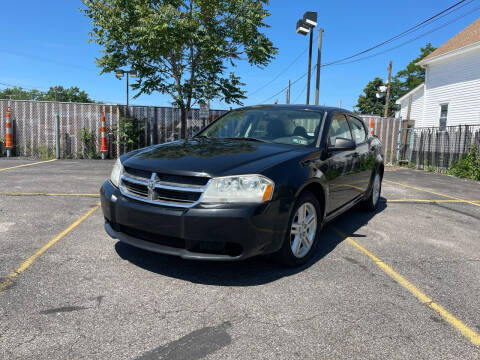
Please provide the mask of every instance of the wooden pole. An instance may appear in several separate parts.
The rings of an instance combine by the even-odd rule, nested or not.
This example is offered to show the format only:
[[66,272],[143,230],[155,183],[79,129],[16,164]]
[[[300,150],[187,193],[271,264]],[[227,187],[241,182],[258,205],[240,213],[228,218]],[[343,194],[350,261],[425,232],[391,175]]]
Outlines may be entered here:
[[390,89],[391,78],[392,66],[392,61],[389,62],[388,71],[388,80],[386,98],[384,116],[385,118],[388,117],[389,107]]

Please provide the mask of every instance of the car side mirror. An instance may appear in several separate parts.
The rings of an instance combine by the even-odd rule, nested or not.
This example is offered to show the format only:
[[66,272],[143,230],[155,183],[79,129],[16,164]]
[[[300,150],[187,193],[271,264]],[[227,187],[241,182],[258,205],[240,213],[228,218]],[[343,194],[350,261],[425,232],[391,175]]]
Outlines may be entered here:
[[329,150],[339,151],[343,151],[352,150],[356,149],[356,145],[354,141],[350,139],[342,138],[336,138],[335,145],[329,147]]

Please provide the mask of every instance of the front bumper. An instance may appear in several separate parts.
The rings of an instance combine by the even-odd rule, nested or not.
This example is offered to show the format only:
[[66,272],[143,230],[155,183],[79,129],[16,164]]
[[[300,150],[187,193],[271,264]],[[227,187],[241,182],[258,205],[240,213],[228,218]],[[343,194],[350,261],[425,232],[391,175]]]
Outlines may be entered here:
[[228,261],[244,259],[258,254],[274,252],[280,248],[284,238],[289,216],[290,200],[278,200],[260,204],[235,204],[208,206],[199,204],[192,208],[184,209],[153,205],[125,197],[107,180],[101,188],[101,202],[105,220],[105,229],[110,236],[133,246],[154,252],[179,256],[186,259]]

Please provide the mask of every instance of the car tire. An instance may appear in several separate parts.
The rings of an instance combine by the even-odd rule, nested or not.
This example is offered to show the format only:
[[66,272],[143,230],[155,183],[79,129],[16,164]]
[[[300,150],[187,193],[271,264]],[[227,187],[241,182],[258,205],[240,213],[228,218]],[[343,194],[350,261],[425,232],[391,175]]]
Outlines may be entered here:
[[363,201],[362,205],[364,210],[371,212],[375,211],[377,209],[380,198],[382,181],[382,176],[378,171],[374,171],[372,178],[372,181],[367,198]]
[[309,192],[304,192],[297,200],[294,207],[289,221],[287,233],[281,249],[276,254],[277,260],[282,264],[289,267],[295,267],[306,263],[312,256],[315,251],[318,242],[318,238],[322,223],[321,219],[322,209],[315,195]]

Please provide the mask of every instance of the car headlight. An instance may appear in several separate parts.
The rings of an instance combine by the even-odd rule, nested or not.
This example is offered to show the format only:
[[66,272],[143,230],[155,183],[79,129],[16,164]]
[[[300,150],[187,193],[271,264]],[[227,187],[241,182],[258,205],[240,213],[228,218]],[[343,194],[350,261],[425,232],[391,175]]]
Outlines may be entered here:
[[210,180],[206,189],[201,198],[201,203],[249,203],[253,202],[258,203],[271,200],[273,193],[274,185],[273,181],[261,175],[240,175],[238,176],[231,176],[214,178]]
[[121,175],[122,177],[123,170],[123,166],[119,158],[118,158],[115,163],[110,176],[110,180],[114,186],[119,187],[120,179]]

